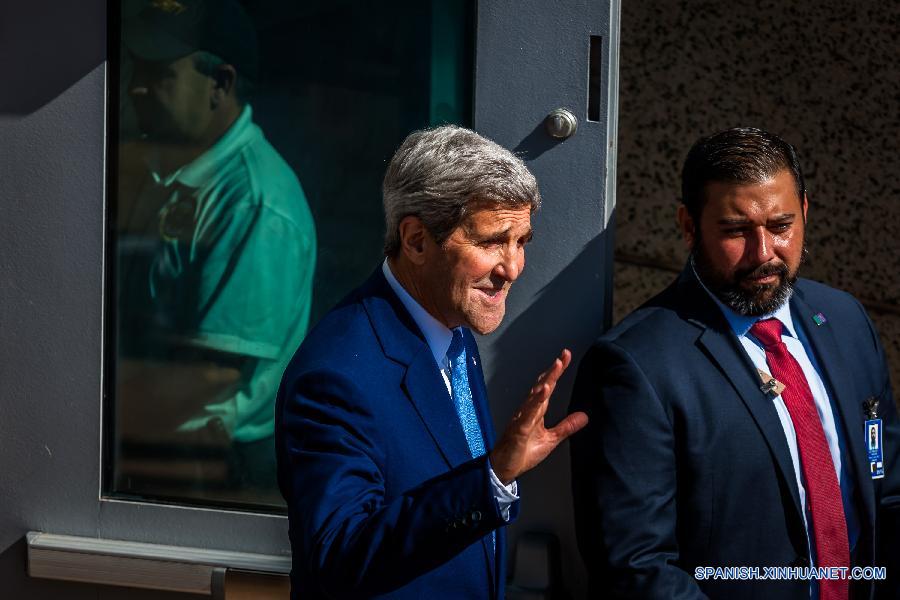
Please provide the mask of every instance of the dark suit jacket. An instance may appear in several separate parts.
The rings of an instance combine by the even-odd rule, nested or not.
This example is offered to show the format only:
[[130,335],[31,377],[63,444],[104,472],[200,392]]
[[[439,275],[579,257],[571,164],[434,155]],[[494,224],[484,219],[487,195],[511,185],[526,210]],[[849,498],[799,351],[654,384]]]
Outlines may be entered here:
[[[808,581],[696,581],[693,573],[696,566],[808,566],[809,554],[794,472],[785,436],[771,399],[762,392],[758,373],[719,309],[688,270],[675,283],[601,338],[581,361],[573,394],[573,409],[587,410],[591,424],[572,441],[574,495],[579,543],[590,573],[593,597],[664,598],[751,598],[809,600]],[[896,558],[900,553],[900,461],[900,429],[883,351],[871,323],[860,304],[848,294],[808,280],[799,280],[789,305],[795,325],[805,332],[830,396],[834,415],[845,433],[846,445],[842,462],[855,482],[855,506],[862,533],[852,553],[855,565],[884,564],[893,559],[887,575],[900,576]],[[867,460],[863,402],[871,396],[880,399],[879,416],[883,418],[886,478],[872,481]],[[870,598],[872,583],[853,585],[854,598]],[[821,311],[828,321],[818,327],[811,317]]]
[[[379,268],[363,286],[326,315],[304,341],[284,373],[276,408],[276,441],[279,483],[288,506],[293,557],[292,597],[304,600],[319,598],[503,598],[504,529],[497,529],[496,555],[489,532],[505,524],[493,495],[486,456],[472,460],[458,417],[432,354],[417,326],[387,283]],[[488,450],[493,446],[493,431],[478,351],[471,334],[465,331],[470,387]]]

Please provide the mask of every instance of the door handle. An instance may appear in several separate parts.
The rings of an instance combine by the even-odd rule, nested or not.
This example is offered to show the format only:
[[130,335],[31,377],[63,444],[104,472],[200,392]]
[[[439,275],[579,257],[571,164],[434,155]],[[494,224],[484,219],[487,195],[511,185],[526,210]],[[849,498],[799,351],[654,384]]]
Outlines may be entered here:
[[552,137],[562,140],[566,139],[574,135],[577,130],[578,122],[574,114],[566,108],[558,108],[549,113],[544,121],[546,131]]

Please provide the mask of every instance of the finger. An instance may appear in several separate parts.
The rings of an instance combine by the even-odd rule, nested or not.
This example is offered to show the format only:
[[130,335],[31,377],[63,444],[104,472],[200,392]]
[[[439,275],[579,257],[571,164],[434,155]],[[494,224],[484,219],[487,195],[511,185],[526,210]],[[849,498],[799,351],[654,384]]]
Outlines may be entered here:
[[559,356],[550,367],[539,375],[536,381],[537,384],[544,382],[549,376],[561,368],[560,372],[556,375],[557,379],[561,372],[564,372],[571,362],[571,353],[568,349],[564,348],[561,352]]
[[556,380],[557,381],[563,370],[563,364],[561,360],[557,358],[554,362],[551,367],[546,373],[546,375],[543,380],[543,384],[555,385]]
[[535,384],[529,391],[529,401],[534,400],[534,397],[542,393],[543,387],[551,376],[554,370],[559,365],[559,359],[556,359],[549,369],[541,373],[536,380]]
[[560,355],[559,359],[561,360],[562,364],[562,370],[565,371],[571,363],[571,359],[572,355],[570,350],[564,347]]
[[563,349],[551,368],[548,372],[548,376],[547,383],[552,379],[555,382],[565,371],[571,363],[571,352],[567,349]]
[[587,425],[589,420],[587,414],[581,411],[570,414],[549,431],[555,439],[557,444],[561,442],[582,429]]
[[546,372],[548,377],[544,380],[549,383],[551,380],[555,383],[566,369],[567,369],[571,362],[571,352],[567,349],[564,348],[549,370]]
[[528,423],[532,426],[536,424],[538,420],[542,419],[547,411],[548,401],[554,390],[559,378],[571,362],[571,352],[567,349],[563,349],[559,357],[555,359],[551,367],[540,375],[535,385],[531,388],[529,396],[523,404],[520,409]]
[[559,358],[557,358],[552,369],[548,372],[548,376],[544,382],[549,388],[548,398],[552,394],[559,379],[571,362],[571,353],[566,349],[564,349]]
[[541,416],[546,409],[542,410],[546,403],[546,401],[550,394],[548,385],[544,383],[535,386],[529,395],[520,407],[519,412],[521,412],[524,418],[530,421],[536,416]]
[[522,431],[533,429],[538,423],[542,421],[547,409],[550,392],[549,387],[545,384],[541,384],[533,388],[533,393],[522,403],[516,413],[516,416],[514,420]]

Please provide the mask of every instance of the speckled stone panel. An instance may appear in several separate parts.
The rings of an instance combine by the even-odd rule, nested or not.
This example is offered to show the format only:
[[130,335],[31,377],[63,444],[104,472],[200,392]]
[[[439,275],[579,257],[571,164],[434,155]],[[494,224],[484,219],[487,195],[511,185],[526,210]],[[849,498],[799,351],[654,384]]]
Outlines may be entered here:
[[[797,147],[806,176],[811,206],[807,239],[810,255],[802,274],[850,292],[881,311],[869,310],[878,322],[896,374],[900,372],[900,329],[897,325],[900,300],[900,84],[900,64],[897,41],[900,36],[900,3],[821,0],[727,2],[654,0],[628,0],[622,3],[616,251],[669,265],[683,264],[686,253],[674,220],[680,186],[680,168],[688,148],[699,137],[734,125],[757,126],[779,134]],[[615,314],[620,315],[624,306],[635,306],[658,290],[659,271],[631,266],[616,269]]]
[[643,267],[624,263],[616,261],[614,265],[613,325],[617,323],[651,297],[666,287],[676,279],[678,274],[665,270]]
[[869,311],[885,350],[890,367],[892,387],[896,401],[900,407],[900,316],[896,315]]

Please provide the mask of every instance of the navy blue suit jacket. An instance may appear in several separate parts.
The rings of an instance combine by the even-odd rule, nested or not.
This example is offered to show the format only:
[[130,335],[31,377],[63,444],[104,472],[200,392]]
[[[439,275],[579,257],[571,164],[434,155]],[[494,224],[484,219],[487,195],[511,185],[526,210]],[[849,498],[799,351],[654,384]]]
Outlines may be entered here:
[[[504,522],[493,495],[486,456],[472,460],[460,422],[432,354],[420,331],[379,270],[361,287],[326,315],[307,337],[285,371],[276,405],[276,438],[279,484],[288,506],[292,552],[292,598],[503,598]],[[488,449],[493,445],[493,431],[477,347],[471,333],[464,331],[473,399]],[[496,529],[496,554],[489,533]]]
[[[675,283],[602,337],[581,361],[573,394],[573,408],[588,411],[591,424],[572,440],[573,482],[579,543],[590,573],[593,597],[661,598],[750,598],[810,600],[808,581],[696,581],[693,570],[699,566],[809,566],[809,554],[797,486],[786,439],[772,400],[761,391],[759,375],[722,313],[688,269]],[[845,433],[846,446],[842,463],[855,482],[854,502],[862,531],[851,556],[855,565],[888,564],[888,575],[899,576],[900,534],[900,429],[884,355],[875,330],[860,304],[848,294],[808,280],[799,280],[789,304],[794,322],[806,335],[829,393],[835,418]],[[886,478],[872,480],[866,453],[863,402],[872,397],[880,400],[879,416],[883,418]],[[852,585],[853,598],[870,598],[875,590],[870,582]],[[877,593],[893,598],[895,587],[879,583]],[[828,320],[819,327],[811,318],[821,312]]]

